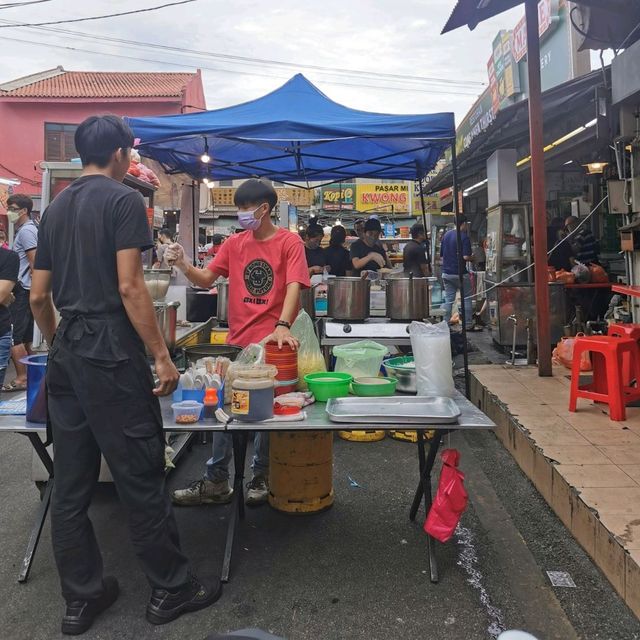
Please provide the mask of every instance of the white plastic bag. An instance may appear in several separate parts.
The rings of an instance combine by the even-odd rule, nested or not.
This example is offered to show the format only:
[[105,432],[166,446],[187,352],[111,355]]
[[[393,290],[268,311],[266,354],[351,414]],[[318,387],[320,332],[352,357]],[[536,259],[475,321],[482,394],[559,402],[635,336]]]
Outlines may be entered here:
[[416,370],[417,396],[441,396],[452,397],[455,392],[452,369],[452,360],[449,328],[446,322],[441,322],[437,324],[429,324],[413,321],[409,329]]

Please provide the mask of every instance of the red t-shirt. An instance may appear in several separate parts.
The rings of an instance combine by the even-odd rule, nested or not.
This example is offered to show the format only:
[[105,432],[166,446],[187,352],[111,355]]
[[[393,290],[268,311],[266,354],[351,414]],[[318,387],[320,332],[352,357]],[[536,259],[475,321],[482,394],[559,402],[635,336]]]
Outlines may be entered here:
[[279,229],[273,237],[265,241],[256,240],[252,231],[247,231],[229,237],[207,268],[229,278],[229,304],[228,308],[229,328],[228,342],[244,347],[250,344],[259,342],[275,330],[275,324],[280,318],[288,283],[299,282],[304,289],[310,287],[310,281],[303,243],[299,236],[284,229]]

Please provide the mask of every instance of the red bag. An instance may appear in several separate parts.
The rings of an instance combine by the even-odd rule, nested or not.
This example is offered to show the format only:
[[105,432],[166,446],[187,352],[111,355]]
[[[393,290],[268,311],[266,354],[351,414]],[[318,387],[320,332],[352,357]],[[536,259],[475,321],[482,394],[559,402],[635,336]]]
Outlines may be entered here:
[[602,266],[594,264],[590,264],[589,268],[591,275],[591,282],[596,283],[609,283],[609,277],[605,270]]
[[[554,349],[552,356],[554,363],[562,365],[571,371],[573,364],[573,355],[575,342],[576,338],[584,336],[584,333],[578,333],[576,337],[562,337],[560,341]],[[592,363],[588,352],[584,352],[581,354],[580,371],[585,372],[592,370]]]
[[451,538],[462,515],[468,505],[468,495],[463,485],[464,475],[458,468],[460,453],[454,449],[445,449],[441,455],[443,464],[438,487],[432,506],[424,524],[424,531],[441,542],[446,542]]

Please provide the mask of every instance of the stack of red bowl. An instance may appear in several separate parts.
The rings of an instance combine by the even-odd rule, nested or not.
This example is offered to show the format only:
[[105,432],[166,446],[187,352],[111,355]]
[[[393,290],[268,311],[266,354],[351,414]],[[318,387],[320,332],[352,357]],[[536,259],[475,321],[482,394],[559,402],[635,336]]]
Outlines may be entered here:
[[296,390],[298,381],[298,353],[285,343],[280,350],[276,343],[269,343],[265,345],[265,360],[267,364],[271,364],[277,367],[278,371],[275,384],[275,395],[277,396],[292,392]]

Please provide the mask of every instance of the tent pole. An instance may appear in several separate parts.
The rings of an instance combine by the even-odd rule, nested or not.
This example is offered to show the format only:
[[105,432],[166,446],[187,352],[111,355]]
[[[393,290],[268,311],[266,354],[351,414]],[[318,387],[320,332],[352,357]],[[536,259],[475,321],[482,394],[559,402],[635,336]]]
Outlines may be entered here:
[[529,115],[531,170],[531,184],[534,239],[533,237],[537,339],[538,361],[538,376],[552,376],[550,327],[549,318],[549,292],[547,272],[547,227],[543,140],[543,117],[541,91],[538,0],[526,0],[527,58],[529,85]]
[[196,204],[195,191],[196,185],[195,181],[192,181],[191,188],[192,211],[193,221],[193,267],[197,266],[197,262],[199,234],[199,210],[197,215],[196,212]]
[[420,194],[420,198],[422,211],[423,225],[427,239],[426,244],[427,252],[426,250],[429,269],[430,273],[433,273],[432,261],[431,256],[431,250],[430,243],[428,235],[429,230],[427,224],[427,220],[424,194],[423,181],[422,179],[419,180]]
[[[461,213],[459,210],[459,190],[457,168],[456,137],[454,137],[451,144],[452,160],[453,200],[453,210],[455,219],[458,266],[461,304],[460,305],[460,313],[462,328],[464,369],[465,383],[465,394],[469,399],[470,395],[470,385],[468,361],[467,328],[467,322],[471,320],[466,318],[465,307],[465,298],[464,275],[466,272],[466,266],[464,260],[460,223]],[[470,289],[466,294],[471,295]]]

